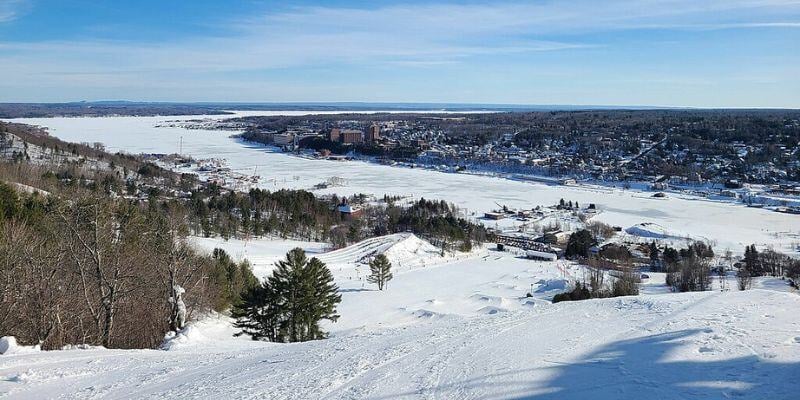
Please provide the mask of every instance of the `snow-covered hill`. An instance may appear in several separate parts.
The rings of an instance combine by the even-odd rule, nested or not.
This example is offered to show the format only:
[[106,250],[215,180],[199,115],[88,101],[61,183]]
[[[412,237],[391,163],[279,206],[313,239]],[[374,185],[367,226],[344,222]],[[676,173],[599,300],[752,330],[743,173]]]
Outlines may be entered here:
[[170,351],[79,350],[0,356],[0,391],[12,398],[120,398],[383,399],[420,398],[629,399],[656,398],[663,399],[712,398],[795,399],[800,386],[796,378],[800,368],[800,322],[796,317],[800,297],[786,292],[755,290],[744,292],[718,292],[632,297],[556,304],[497,314],[464,317],[430,318],[409,326],[356,332],[310,343],[286,345],[219,338],[190,341]]
[[[276,344],[237,338],[227,316],[210,316],[194,323],[163,346],[169,350],[134,350],[78,349],[48,352],[22,349],[0,356],[0,394],[10,398],[110,398],[395,399],[416,398],[623,399],[750,398],[795,399],[800,387],[796,377],[800,370],[800,297],[781,280],[759,280],[752,291],[648,294],[632,297],[551,304],[549,299],[582,273],[581,268],[567,264],[529,261],[506,252],[479,250],[472,254],[442,257],[431,245],[411,235],[404,234],[372,239],[338,251],[323,254],[319,244],[262,240],[247,243],[248,255],[263,261],[281,258],[285,250],[300,245],[331,265],[344,299],[338,308],[343,318],[324,327],[331,332],[331,339],[297,344]],[[403,267],[383,292],[365,282],[362,262],[381,251]],[[206,242],[207,247],[227,246],[238,258],[237,247],[244,242]],[[644,288],[647,293],[662,292],[656,279]]]

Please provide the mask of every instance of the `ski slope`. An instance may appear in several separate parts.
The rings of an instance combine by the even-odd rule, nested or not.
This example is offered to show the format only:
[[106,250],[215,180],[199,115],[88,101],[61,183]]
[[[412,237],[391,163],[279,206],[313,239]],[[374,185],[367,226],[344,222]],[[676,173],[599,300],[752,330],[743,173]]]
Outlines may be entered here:
[[[314,254],[330,263],[343,298],[339,307],[340,321],[323,326],[332,333],[328,340],[291,344],[259,342],[233,337],[235,330],[226,316],[212,315],[195,322],[163,345],[166,350],[112,350],[97,348],[43,352],[21,347],[0,357],[0,397],[15,399],[61,398],[74,399],[113,398],[350,399],[475,399],[479,398],[544,399],[672,399],[741,398],[795,399],[800,387],[800,318],[800,297],[779,279],[757,279],[754,290],[676,294],[661,290],[657,276],[645,288],[641,296],[551,304],[552,295],[565,289],[570,281],[581,277],[582,269],[574,265],[533,261],[483,248],[469,254],[440,256],[425,242],[408,233],[372,239],[338,251]],[[378,291],[357,273],[363,262],[380,251],[410,266],[397,272],[385,291]],[[288,241],[220,242],[196,239],[212,247],[225,246],[235,255],[237,245],[247,245],[250,254],[263,260],[279,259],[285,250],[299,245],[314,250],[320,244]]]
[[0,391],[10,398],[174,398],[301,399],[462,399],[493,398],[534,399],[703,399],[712,398],[795,399],[800,388],[800,327],[796,314],[800,301],[796,294],[764,290],[741,292],[715,292],[634,297],[543,305],[520,311],[481,316],[428,319],[402,327],[361,331],[308,343],[284,345],[218,337],[191,341],[170,351],[148,350],[128,351],[93,349],[0,356]]
[[368,262],[378,254],[384,254],[392,260],[395,273],[408,271],[457,259],[455,255],[443,255],[439,249],[411,233],[400,233],[371,238],[341,249],[329,251],[329,245],[324,243],[292,240],[282,240],[260,239],[251,240],[191,237],[189,241],[198,248],[210,252],[215,248],[221,248],[237,261],[248,259],[257,277],[262,278],[270,274],[276,262],[284,258],[286,253],[294,248],[299,247],[305,250],[308,257],[317,257],[340,276],[353,277],[368,271]]

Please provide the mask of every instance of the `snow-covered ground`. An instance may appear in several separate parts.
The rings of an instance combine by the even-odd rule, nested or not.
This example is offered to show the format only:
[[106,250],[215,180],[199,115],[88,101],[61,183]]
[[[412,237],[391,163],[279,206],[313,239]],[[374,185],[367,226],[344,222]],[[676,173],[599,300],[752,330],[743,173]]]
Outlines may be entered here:
[[[345,186],[328,188],[317,193],[396,195],[449,200],[476,216],[495,208],[497,203],[517,208],[531,208],[537,205],[554,205],[562,198],[584,204],[595,203],[602,211],[595,219],[614,225],[627,228],[643,223],[654,223],[682,237],[703,238],[713,242],[718,250],[730,249],[735,253],[743,253],[744,246],[753,243],[762,247],[769,246],[786,253],[797,254],[800,241],[800,216],[747,207],[724,200],[715,200],[685,195],[673,195],[665,199],[653,199],[650,193],[597,186],[554,186],[476,175],[445,173],[421,169],[399,168],[361,162],[346,162],[308,159],[286,155],[271,148],[241,142],[230,138],[231,132],[206,130],[191,130],[179,127],[154,127],[167,121],[225,117],[174,116],[168,117],[51,118],[17,119],[13,121],[49,127],[51,134],[68,141],[104,143],[110,151],[124,151],[134,153],[177,153],[182,142],[183,153],[198,158],[224,158],[235,172],[261,175],[259,186],[269,189],[290,187],[308,189],[335,176],[343,178]],[[290,112],[253,112],[246,115],[288,114]]]
[[[794,399],[800,387],[796,377],[800,370],[800,297],[778,279],[757,280],[755,290],[677,294],[668,293],[662,286],[663,278],[656,273],[643,289],[646,294],[631,297],[550,304],[549,299],[583,273],[579,267],[563,263],[529,261],[511,253],[481,248],[470,254],[443,255],[413,235],[403,234],[372,239],[335,252],[320,253],[319,243],[268,240],[215,242],[209,239],[192,239],[206,249],[223,247],[236,258],[246,255],[265,260],[277,260],[291,247],[300,246],[329,263],[341,288],[340,321],[324,325],[331,333],[331,339],[297,344],[276,344],[231,337],[235,331],[227,317],[214,315],[195,322],[165,346],[169,350],[133,350],[79,349],[45,352],[25,348],[0,357],[0,394],[10,398],[263,398],[278,399],[511,398],[528,399],[751,398]],[[364,261],[377,252],[387,253],[400,266],[384,292],[364,282]]]

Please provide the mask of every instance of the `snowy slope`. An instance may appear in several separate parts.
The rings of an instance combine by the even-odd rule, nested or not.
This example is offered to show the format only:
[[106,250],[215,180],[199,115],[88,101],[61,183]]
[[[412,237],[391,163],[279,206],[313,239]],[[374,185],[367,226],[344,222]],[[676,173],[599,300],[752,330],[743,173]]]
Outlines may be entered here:
[[[117,350],[93,349],[44,352],[27,349],[0,356],[0,397],[19,399],[44,398],[92,398],[377,399],[414,398],[637,399],[751,398],[794,399],[800,387],[800,321],[797,317],[800,297],[779,279],[758,279],[755,290],[680,294],[665,293],[656,273],[644,292],[663,294],[552,304],[548,300],[583,272],[579,267],[563,263],[534,262],[506,253],[482,249],[472,254],[437,259],[426,242],[406,234],[373,239],[342,250],[318,255],[337,267],[335,275],[343,296],[338,323],[325,325],[331,333],[331,339],[299,344],[266,343],[231,337],[235,331],[226,316],[210,316],[195,322],[165,344],[166,350]],[[354,273],[364,258],[379,251],[391,253],[417,267],[398,272],[385,291],[378,291]],[[258,248],[261,259],[280,257],[285,249],[299,245],[313,249],[318,244],[261,240],[248,243],[248,252]]]
[[234,260],[240,261],[246,259],[250,262],[256,275],[260,278],[269,275],[276,262],[285,258],[286,253],[296,247],[303,248],[309,257],[317,257],[328,265],[336,275],[354,278],[368,272],[367,264],[376,254],[385,254],[393,264],[393,270],[395,274],[456,260],[464,255],[442,255],[440,250],[426,241],[420,239],[411,233],[401,233],[370,238],[347,247],[333,251],[327,251],[330,245],[324,243],[262,238],[251,240],[191,237],[189,241],[197,247],[208,252],[216,248],[224,249]]
[[[535,262],[484,248],[467,255],[444,255],[415,236],[403,234],[372,239],[328,254],[325,244],[278,240],[230,241],[196,238],[191,241],[206,250],[221,246],[236,259],[250,259],[257,276],[265,277],[290,248],[301,247],[328,263],[343,296],[338,323],[324,325],[332,333],[329,340],[290,345],[256,342],[234,337],[230,320],[216,315],[197,322],[168,343],[169,351],[151,350],[126,351],[97,349],[42,352],[26,349],[0,357],[0,398],[110,398],[397,399],[412,398],[641,399],[698,399],[715,398],[797,399],[800,386],[800,320],[797,315],[800,297],[779,280],[757,280],[752,291],[673,294],[665,290],[663,274],[651,274],[641,296],[554,304],[548,300],[584,271],[566,263]],[[477,176],[297,158],[233,141],[227,132],[152,127],[163,118],[55,118],[23,121],[53,126],[53,133],[68,140],[105,142],[109,147],[136,152],[174,152],[182,138],[184,151],[199,157],[227,157],[235,170],[258,170],[265,188],[290,187],[307,188],[334,175],[348,176],[347,185],[319,192],[394,194],[446,199],[477,214],[495,207],[494,201],[516,208],[555,204],[560,199],[597,204],[603,212],[595,219],[635,230],[625,234],[651,240],[655,234],[665,239],[689,237],[713,240],[716,249],[740,252],[746,244],[773,245],[777,250],[793,252],[800,237],[800,217],[716,201],[678,196],[656,201],[636,191],[591,187],[555,187]],[[383,292],[366,282],[366,261],[383,251],[395,265],[395,277]]]
[[169,351],[76,350],[0,357],[0,390],[10,398],[138,398],[359,399],[431,398],[450,399],[493,398],[558,399],[680,399],[721,398],[795,399],[800,386],[800,322],[796,317],[800,297],[786,292],[754,290],[745,292],[718,292],[632,297],[556,304],[491,315],[432,319],[408,326],[360,332],[309,343],[285,345],[237,340],[202,341]]

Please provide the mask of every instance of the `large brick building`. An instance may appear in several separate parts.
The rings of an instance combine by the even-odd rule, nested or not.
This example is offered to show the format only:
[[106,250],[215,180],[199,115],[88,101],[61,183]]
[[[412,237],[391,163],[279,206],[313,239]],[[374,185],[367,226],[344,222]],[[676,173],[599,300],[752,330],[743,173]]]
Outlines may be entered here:
[[368,128],[366,136],[366,141],[370,143],[376,142],[380,140],[380,126],[376,124],[373,124]]
[[345,144],[354,144],[363,143],[364,139],[364,135],[362,131],[356,130],[345,129],[340,131],[341,133],[341,142]]

